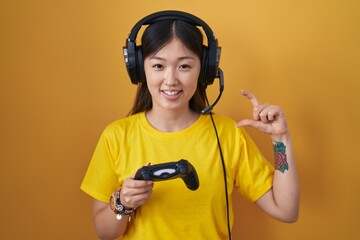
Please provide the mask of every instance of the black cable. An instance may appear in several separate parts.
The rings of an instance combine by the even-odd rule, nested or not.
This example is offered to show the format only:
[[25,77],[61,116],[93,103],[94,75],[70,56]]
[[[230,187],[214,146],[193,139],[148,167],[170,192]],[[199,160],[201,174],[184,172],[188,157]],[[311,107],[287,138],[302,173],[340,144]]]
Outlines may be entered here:
[[217,140],[217,142],[219,150],[222,163],[224,179],[225,188],[226,204],[227,223],[228,233],[229,240],[231,240],[232,239],[231,234],[230,224],[229,213],[229,204],[228,193],[226,175],[226,170],[225,163],[224,159],[220,142],[219,138],[218,133],[215,122],[213,118],[213,114],[214,113],[210,112],[210,116],[215,132]]
[[[232,239],[231,234],[230,222],[229,209],[229,204],[228,193],[226,175],[227,177],[225,163],[219,138],[218,133],[215,122],[213,118],[213,113],[211,112],[213,108],[217,103],[221,97],[222,93],[224,89],[224,78],[222,70],[219,68],[216,75],[216,78],[219,78],[219,94],[214,103],[210,106],[206,93],[205,94],[205,99],[208,106],[203,110],[200,112],[203,114],[209,113],[215,132],[218,146],[222,163],[223,172],[225,189],[226,203],[227,226],[228,230],[228,234],[229,240],[231,240]],[[208,85],[205,85],[205,90],[207,86]]]

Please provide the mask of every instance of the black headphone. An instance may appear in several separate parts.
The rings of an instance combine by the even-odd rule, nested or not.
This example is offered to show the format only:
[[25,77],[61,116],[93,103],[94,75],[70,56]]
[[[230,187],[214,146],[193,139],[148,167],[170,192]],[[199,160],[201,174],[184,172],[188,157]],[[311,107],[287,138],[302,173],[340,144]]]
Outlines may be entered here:
[[143,25],[147,25],[164,20],[181,20],[193,25],[202,27],[207,37],[208,45],[203,47],[202,65],[200,74],[201,78],[198,80],[205,85],[209,85],[213,83],[215,78],[218,77],[219,64],[221,49],[218,45],[218,42],[211,29],[206,23],[199,18],[189,13],[178,11],[161,11],[148,15],[135,24],[130,33],[126,41],[126,45],[123,50],[127,71],[133,84],[137,84],[146,81],[141,46],[136,46],[136,38],[139,31]]

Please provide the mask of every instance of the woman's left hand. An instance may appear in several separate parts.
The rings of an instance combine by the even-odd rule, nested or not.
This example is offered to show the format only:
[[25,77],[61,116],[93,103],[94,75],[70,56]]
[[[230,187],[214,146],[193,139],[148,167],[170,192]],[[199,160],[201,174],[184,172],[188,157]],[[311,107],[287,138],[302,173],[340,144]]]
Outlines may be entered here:
[[253,127],[257,129],[262,132],[269,134],[274,140],[288,133],[288,129],[286,119],[282,110],[279,106],[272,105],[267,103],[263,104],[260,104],[257,99],[253,94],[243,90],[240,90],[241,94],[250,100],[253,106],[253,119],[246,119],[240,120],[237,124],[238,127],[249,126]]

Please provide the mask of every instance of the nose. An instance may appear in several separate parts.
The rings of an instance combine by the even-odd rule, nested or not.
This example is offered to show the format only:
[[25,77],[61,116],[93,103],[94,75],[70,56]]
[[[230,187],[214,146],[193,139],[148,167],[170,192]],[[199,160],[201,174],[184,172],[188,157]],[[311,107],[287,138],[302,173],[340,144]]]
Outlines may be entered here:
[[169,86],[173,86],[178,84],[178,79],[176,69],[170,68],[168,68],[165,72],[164,80],[164,84],[165,84]]

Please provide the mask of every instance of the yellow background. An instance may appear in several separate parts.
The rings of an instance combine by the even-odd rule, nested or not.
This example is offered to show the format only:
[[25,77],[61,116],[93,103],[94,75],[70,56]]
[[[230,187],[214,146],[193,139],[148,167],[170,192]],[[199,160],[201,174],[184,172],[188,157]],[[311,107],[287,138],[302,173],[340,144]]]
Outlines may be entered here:
[[[359,140],[360,120],[359,116],[360,72],[360,0],[268,1],[161,0],[123,1],[119,0],[93,1],[68,0],[56,1],[34,0],[1,0],[0,6],[0,239],[96,239],[92,223],[92,200],[78,189],[99,136],[105,125],[125,115],[131,107],[136,87],[131,84],[124,67],[122,47],[131,28],[141,17],[158,10],[175,9],[187,11],[197,15],[209,24],[218,37],[222,48],[221,65],[225,75],[225,92],[215,111],[238,120],[251,116],[251,105],[238,93],[239,89],[246,89],[256,94],[260,101],[278,104],[285,110],[292,133],[301,180],[301,206],[299,222],[291,225],[277,222],[264,214],[255,206],[236,196],[236,219],[234,229],[234,239],[302,239],[360,239],[360,175]],[[268,136],[249,130],[267,157],[271,158],[271,145]],[[218,90],[217,83],[209,87],[210,98],[214,99]]]

